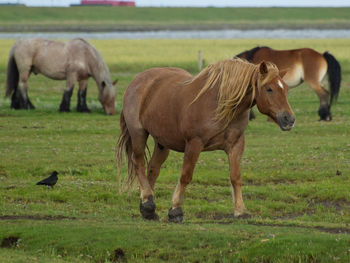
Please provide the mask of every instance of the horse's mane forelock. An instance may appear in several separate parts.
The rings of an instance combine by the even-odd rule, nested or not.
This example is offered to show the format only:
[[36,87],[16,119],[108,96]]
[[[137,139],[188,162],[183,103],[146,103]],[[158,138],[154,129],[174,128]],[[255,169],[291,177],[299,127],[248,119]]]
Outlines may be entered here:
[[251,89],[251,104],[254,101],[256,89],[260,90],[260,88],[279,74],[278,68],[273,63],[265,62],[268,69],[268,73],[263,75],[259,72],[259,66],[238,58],[230,59],[220,61],[210,65],[207,67],[192,79],[187,82],[189,84],[200,78],[206,78],[206,82],[192,103],[194,102],[206,92],[214,87],[218,87],[218,105],[215,114],[215,121],[223,121],[226,127],[233,119],[239,106],[247,94]]

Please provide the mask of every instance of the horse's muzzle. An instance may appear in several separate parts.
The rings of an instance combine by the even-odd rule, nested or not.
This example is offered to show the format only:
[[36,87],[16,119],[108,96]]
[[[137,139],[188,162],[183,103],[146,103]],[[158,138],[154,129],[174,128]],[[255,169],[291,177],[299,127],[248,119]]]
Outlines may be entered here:
[[294,113],[292,116],[290,113],[286,112],[282,112],[277,114],[277,121],[282,131],[287,131],[291,130],[294,126],[295,122],[295,117]]

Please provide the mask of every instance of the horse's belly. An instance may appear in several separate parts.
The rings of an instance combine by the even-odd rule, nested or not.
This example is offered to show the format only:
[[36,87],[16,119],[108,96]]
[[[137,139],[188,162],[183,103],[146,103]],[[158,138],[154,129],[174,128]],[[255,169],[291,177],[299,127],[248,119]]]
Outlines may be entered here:
[[49,78],[56,80],[65,80],[66,78],[66,72],[60,68],[51,67],[39,66],[41,67],[33,66],[31,71],[35,74],[39,74],[39,73]]
[[180,152],[184,152],[185,146],[184,136],[179,136],[179,132],[175,130],[167,130],[163,128],[164,129],[157,129],[156,131],[151,129],[146,129],[155,140],[156,142],[165,147],[172,150]]
[[66,75],[65,72],[59,71],[54,72],[50,71],[42,71],[41,74],[43,74],[45,76],[55,80],[64,80],[66,79]]
[[56,60],[50,57],[45,57],[39,56],[34,62],[32,68],[32,72],[36,73],[36,74],[40,73],[45,76],[52,79],[57,80],[62,80],[66,79],[66,71],[65,62],[60,60],[61,59],[56,59]]

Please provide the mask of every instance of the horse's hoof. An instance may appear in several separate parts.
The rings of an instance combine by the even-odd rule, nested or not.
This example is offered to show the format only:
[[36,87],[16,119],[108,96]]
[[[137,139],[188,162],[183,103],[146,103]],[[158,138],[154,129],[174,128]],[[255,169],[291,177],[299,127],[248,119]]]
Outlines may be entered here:
[[183,222],[184,218],[184,214],[182,208],[180,207],[176,207],[178,208],[170,208],[168,214],[168,221],[171,222],[175,223],[179,223]]
[[157,214],[155,212],[156,206],[153,200],[153,196],[149,196],[147,201],[143,203],[142,204],[142,200],[140,200],[140,211],[143,218],[149,220],[159,220],[159,218]]
[[321,107],[318,112],[318,113],[320,117],[320,121],[331,121],[332,119],[331,113],[330,112],[329,107]]
[[320,121],[331,121],[332,119],[332,117],[330,116],[325,116],[327,117],[320,118],[319,122]]

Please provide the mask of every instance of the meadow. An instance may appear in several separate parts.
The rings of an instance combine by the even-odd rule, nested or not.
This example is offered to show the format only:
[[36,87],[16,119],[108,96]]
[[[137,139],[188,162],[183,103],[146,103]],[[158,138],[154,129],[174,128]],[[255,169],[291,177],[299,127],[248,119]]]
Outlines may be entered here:
[[[72,98],[72,113],[59,113],[58,109],[65,83],[33,75],[29,82],[29,96],[37,109],[29,111],[11,111],[9,99],[0,98],[0,242],[9,237],[17,240],[12,248],[0,248],[1,262],[292,262],[350,262],[350,252],[350,66],[349,39],[273,40],[256,39],[242,40],[90,40],[101,53],[110,68],[112,79],[118,78],[116,106],[118,114],[106,117],[97,99],[97,86],[91,79],[88,90],[88,105],[93,112],[89,114],[77,113],[74,108],[76,104],[76,90]],[[138,72],[154,66],[174,66],[183,68],[194,74],[198,73],[197,64],[198,50],[202,50],[206,65],[217,60],[227,58],[258,45],[265,45],[280,49],[311,47],[320,52],[330,51],[342,65],[343,81],[337,104],[332,107],[333,122],[319,122],[317,113],[319,101],[315,93],[305,84],[289,91],[289,101],[296,115],[296,126],[289,132],[282,132],[277,125],[267,122],[265,115],[257,114],[257,119],[249,123],[246,132],[246,145],[241,164],[245,205],[253,216],[247,219],[234,219],[226,154],[219,151],[202,153],[197,164],[192,181],[186,191],[184,205],[185,221],[181,224],[167,223],[167,214],[171,204],[171,197],[180,174],[183,154],[172,152],[162,168],[156,187],[155,199],[160,222],[144,222],[139,213],[139,193],[136,185],[128,191],[119,192],[114,150],[119,133],[119,114],[122,108],[122,96],[128,84]],[[0,40],[0,89],[4,95],[8,53],[14,39]],[[50,174],[54,170],[59,171],[59,181],[53,189],[37,186],[36,182]],[[126,177],[127,166],[123,166],[121,176]],[[149,139],[150,149],[153,142]]]
[[96,31],[135,30],[184,29],[182,30],[197,29],[227,29],[288,28],[349,28],[350,21],[349,14],[350,8],[145,8],[90,6],[74,6],[70,8],[56,8],[13,6],[1,6],[0,11],[0,31],[21,31],[25,32],[32,31]]

